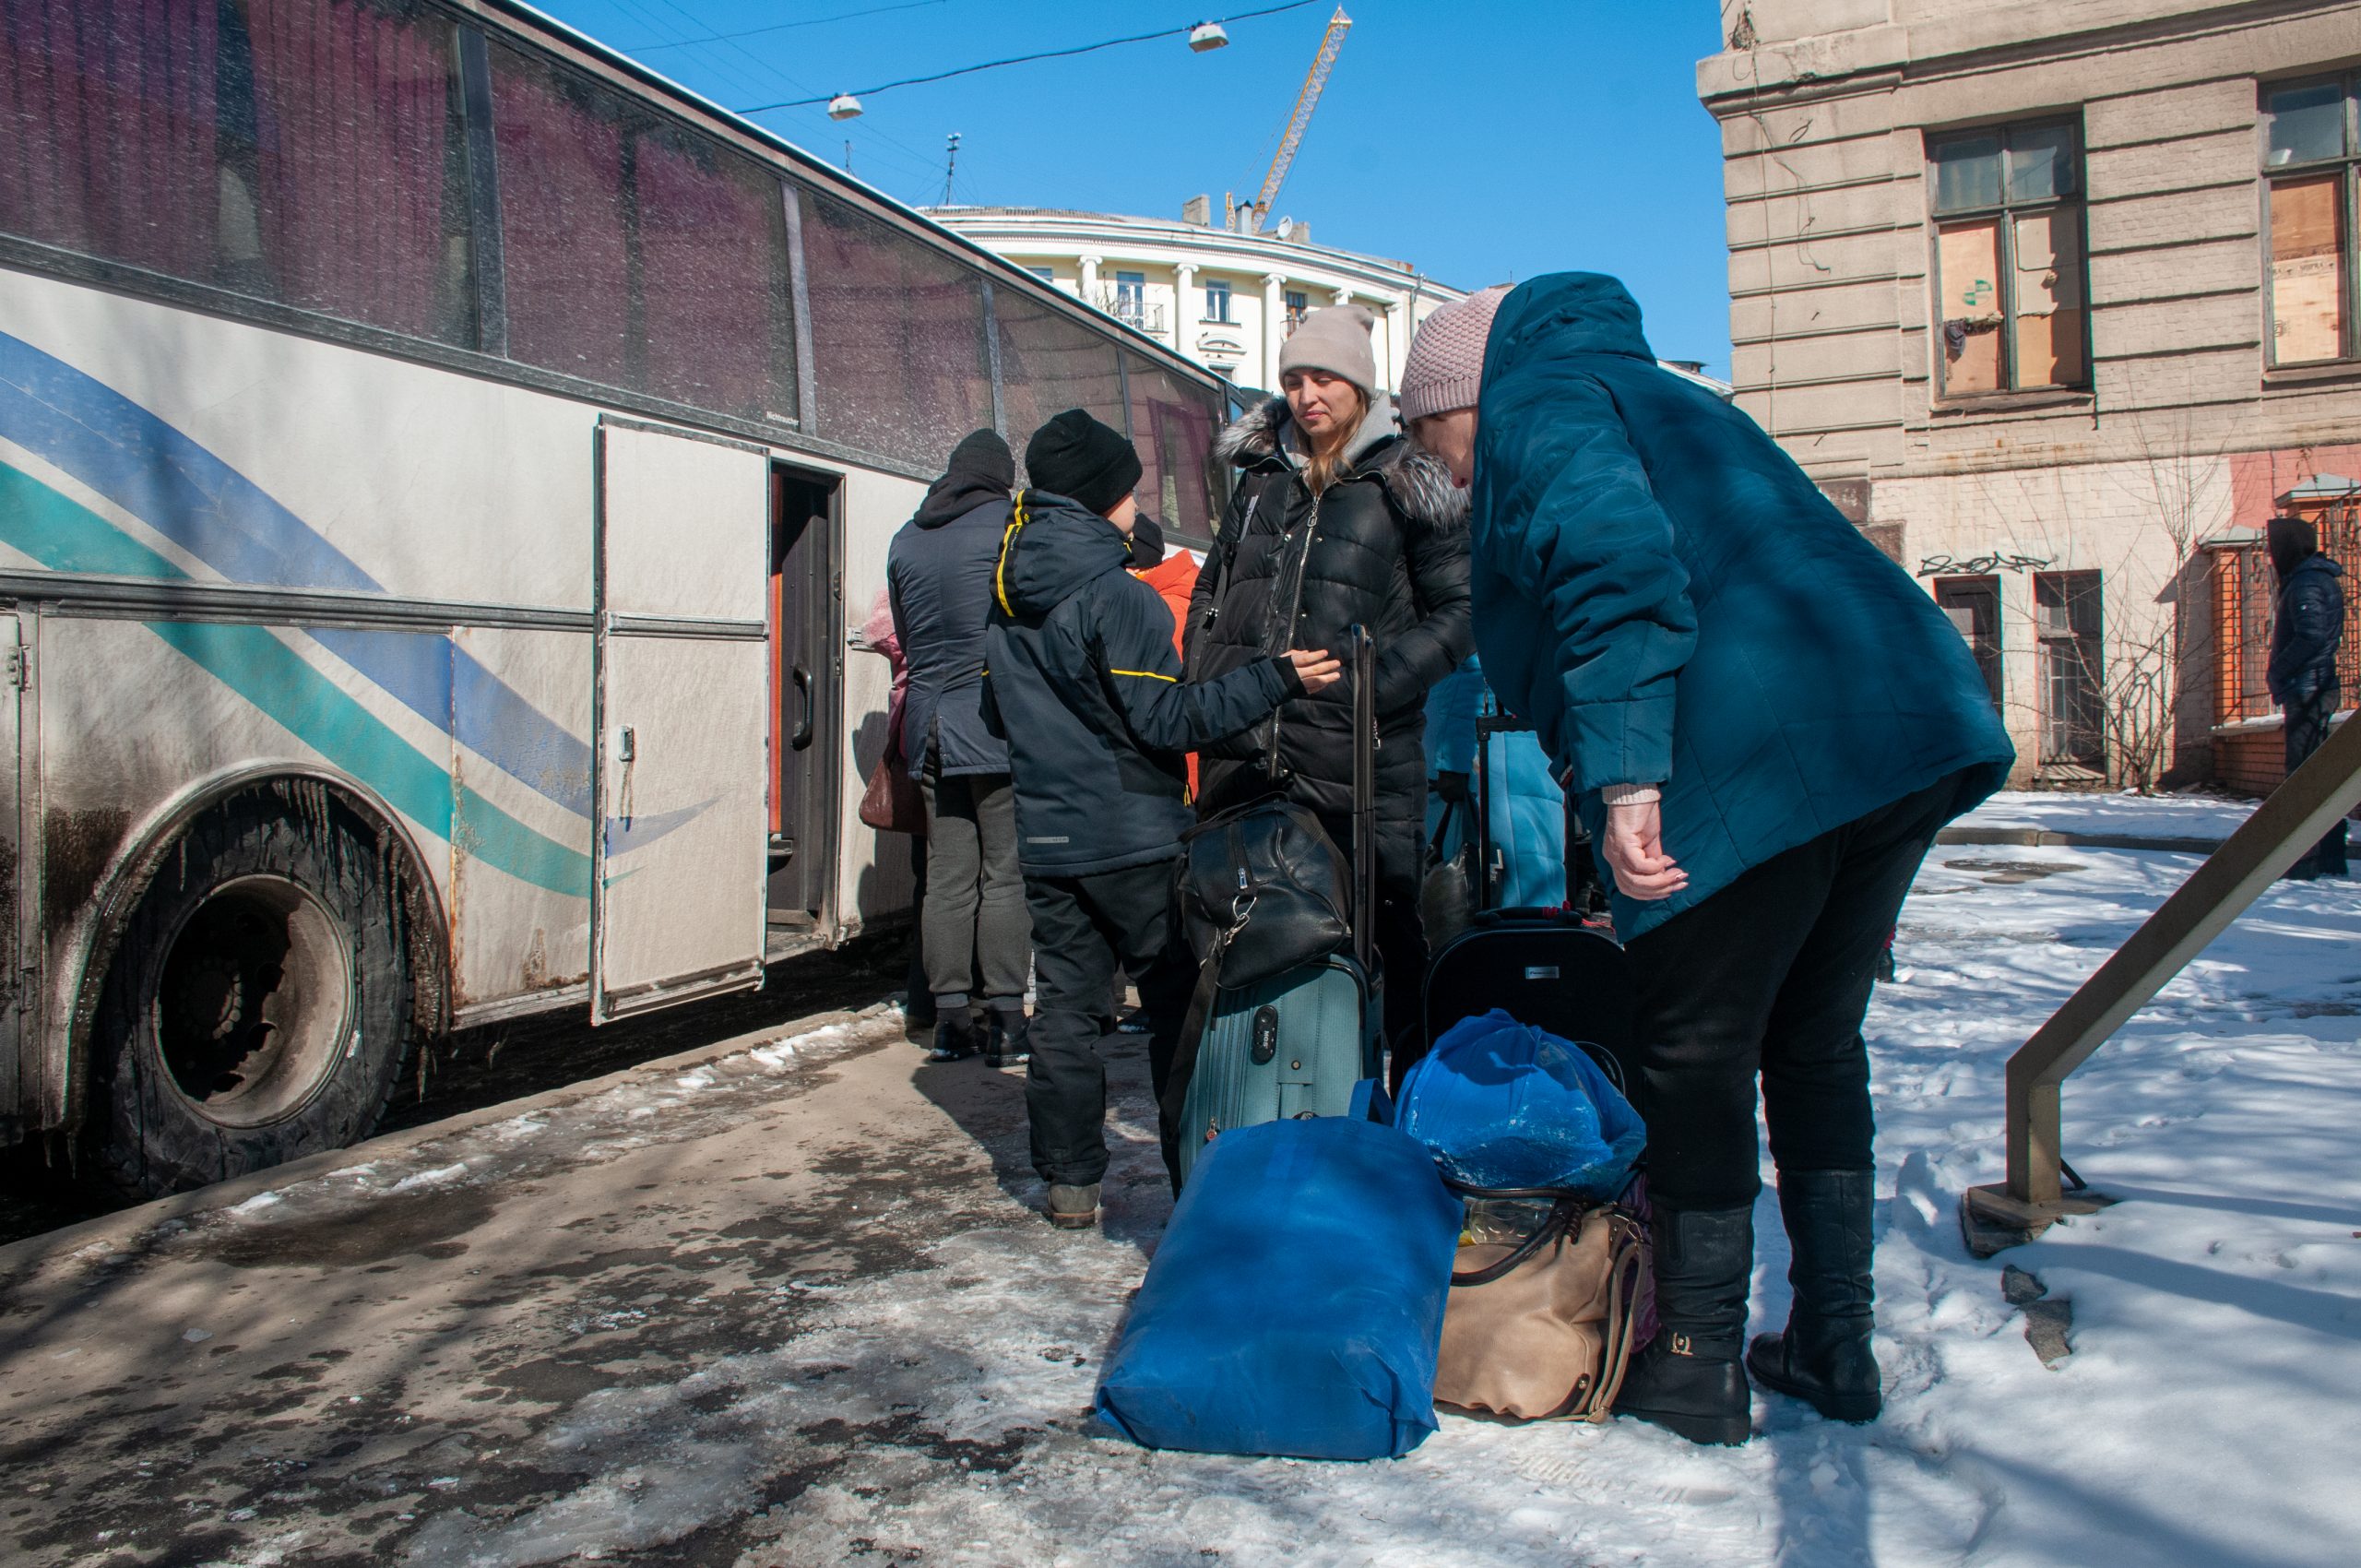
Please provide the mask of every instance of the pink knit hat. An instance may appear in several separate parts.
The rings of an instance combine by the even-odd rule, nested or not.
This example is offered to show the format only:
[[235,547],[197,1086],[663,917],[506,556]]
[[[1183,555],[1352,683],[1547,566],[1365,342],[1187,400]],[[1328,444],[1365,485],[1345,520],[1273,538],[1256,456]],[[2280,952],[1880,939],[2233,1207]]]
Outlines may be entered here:
[[1494,285],[1434,311],[1418,325],[1406,361],[1397,406],[1403,422],[1477,405],[1485,352],[1493,319],[1511,285]]

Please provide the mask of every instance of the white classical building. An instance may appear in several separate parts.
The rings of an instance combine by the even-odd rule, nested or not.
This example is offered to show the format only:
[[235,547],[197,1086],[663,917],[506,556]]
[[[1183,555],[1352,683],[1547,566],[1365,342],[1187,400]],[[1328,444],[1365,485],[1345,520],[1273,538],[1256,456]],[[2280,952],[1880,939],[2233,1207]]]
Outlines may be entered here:
[[1345,303],[1360,303],[1374,315],[1373,347],[1382,390],[1396,386],[1415,327],[1435,309],[1467,293],[1422,276],[1410,263],[1311,244],[1307,225],[1286,225],[1286,235],[1233,232],[1214,221],[1207,200],[1200,196],[1179,220],[1027,208],[945,207],[928,209],[931,217],[1246,387],[1275,388],[1279,346],[1308,311]]

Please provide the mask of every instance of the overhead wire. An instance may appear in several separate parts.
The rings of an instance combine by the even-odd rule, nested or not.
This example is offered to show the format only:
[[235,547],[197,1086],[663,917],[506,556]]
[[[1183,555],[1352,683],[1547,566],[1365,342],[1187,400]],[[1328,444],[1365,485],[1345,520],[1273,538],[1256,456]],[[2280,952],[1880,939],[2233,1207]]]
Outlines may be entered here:
[[703,37],[628,47],[625,52],[635,53],[687,47],[695,44],[736,41],[785,30],[789,30],[900,11],[946,4],[949,0],[899,0],[899,3],[730,32],[710,33]]
[[[1112,48],[1187,34],[1208,22],[1199,21],[1118,39],[1009,57],[852,90],[852,97],[872,96],[900,88],[936,82],[1011,65],[1075,56]],[[1284,4],[1211,19],[1211,23],[1225,24],[1305,8],[1323,0],[1289,0]],[[748,114],[827,104],[839,95],[831,94],[752,106],[737,111]]]
[[[730,38],[718,36],[713,40],[694,39],[676,41],[685,47],[693,46],[707,68],[716,70],[753,90],[760,86],[740,65],[718,58],[722,52],[712,47],[716,42],[727,44],[727,51],[796,90],[810,91],[810,88],[776,64]],[[931,182],[939,176],[939,164],[926,154],[877,127],[868,127],[863,137],[884,162],[900,166],[900,176]],[[634,0],[613,0],[618,6],[632,11],[655,30],[663,26],[648,8]],[[708,23],[671,0],[654,0],[668,10],[696,27],[709,27]],[[828,130],[834,123],[813,114],[813,131]],[[894,150],[887,151],[874,146],[880,141]],[[815,139],[814,146],[825,146],[825,142]]]

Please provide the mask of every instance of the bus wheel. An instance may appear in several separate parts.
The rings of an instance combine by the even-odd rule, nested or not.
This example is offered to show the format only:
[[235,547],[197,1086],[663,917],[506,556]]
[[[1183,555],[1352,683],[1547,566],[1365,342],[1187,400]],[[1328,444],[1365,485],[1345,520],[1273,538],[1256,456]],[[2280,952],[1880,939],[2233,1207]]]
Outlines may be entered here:
[[390,865],[372,831],[314,782],[252,789],[205,813],[166,853],[113,954],[94,1025],[92,1096],[99,1171],[118,1189],[142,1197],[185,1190],[348,1144],[374,1131],[405,1062],[412,1030],[409,964]]

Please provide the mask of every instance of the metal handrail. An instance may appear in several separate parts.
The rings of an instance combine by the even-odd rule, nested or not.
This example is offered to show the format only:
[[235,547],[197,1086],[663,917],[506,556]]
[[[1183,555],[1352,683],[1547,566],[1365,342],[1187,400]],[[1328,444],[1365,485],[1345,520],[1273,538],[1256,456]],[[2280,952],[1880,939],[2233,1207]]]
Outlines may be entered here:
[[2361,801],[2361,721],[2340,726],[2056,1012],[2009,1061],[2006,1074],[2007,1182],[2001,1186],[1972,1189],[1966,1200],[1969,1215],[2036,1233],[2070,1203],[2061,1180],[2060,1087],[2094,1051]]

